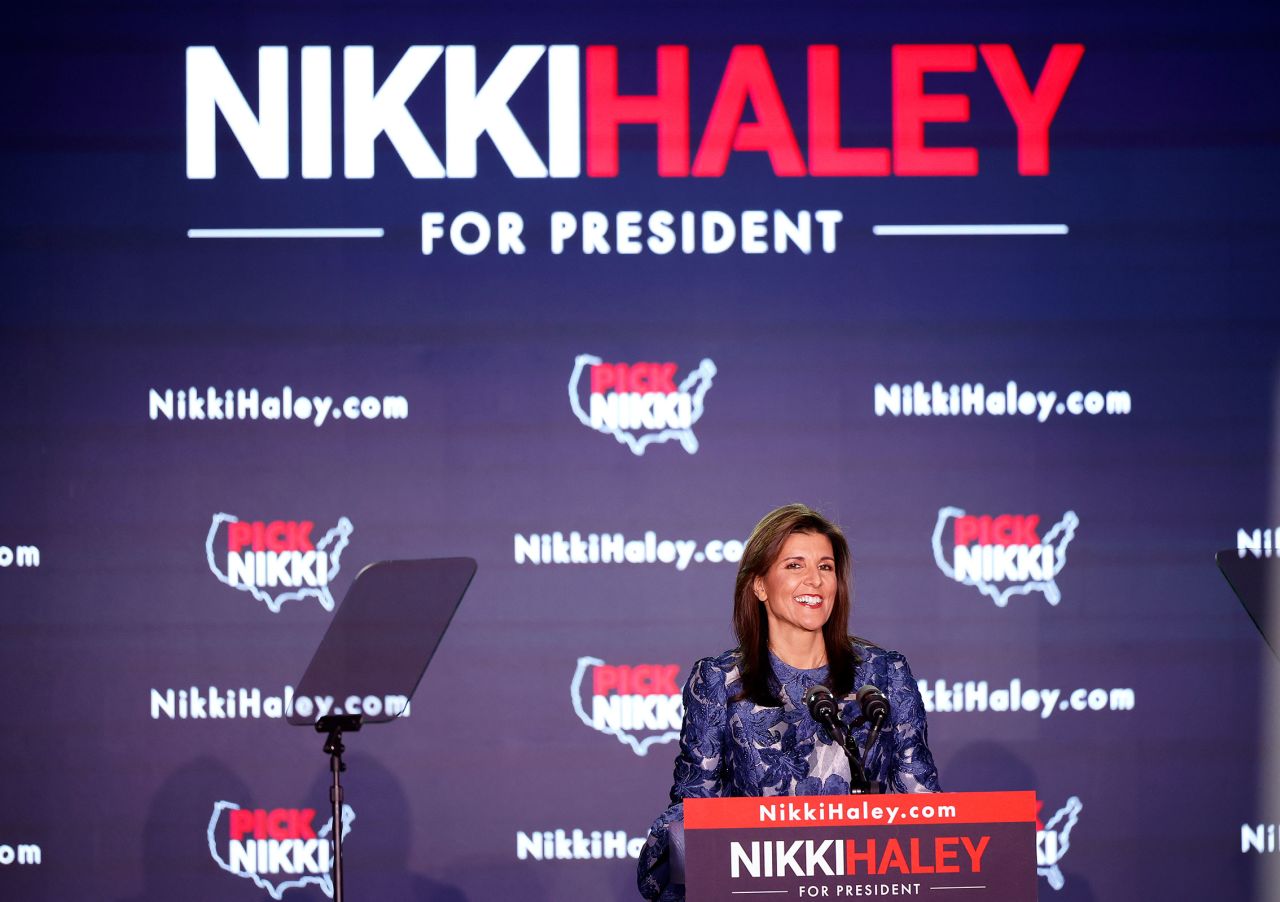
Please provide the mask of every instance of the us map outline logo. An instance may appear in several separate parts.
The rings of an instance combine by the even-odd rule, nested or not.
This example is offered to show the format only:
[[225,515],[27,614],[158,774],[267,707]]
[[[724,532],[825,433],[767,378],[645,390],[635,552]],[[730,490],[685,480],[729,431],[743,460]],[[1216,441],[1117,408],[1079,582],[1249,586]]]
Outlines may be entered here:
[[571,681],[570,692],[573,709],[584,725],[603,734],[613,736],[639,756],[645,756],[651,746],[668,743],[679,738],[681,732],[677,729],[671,729],[639,739],[621,726],[612,726],[606,723],[597,724],[592,715],[587,713],[582,704],[582,684],[591,668],[608,666],[604,660],[590,656],[578,657],[575,673]]
[[575,365],[568,384],[568,393],[571,407],[576,417],[581,423],[594,431],[613,436],[618,442],[625,445],[637,456],[642,456],[650,444],[664,443],[673,439],[678,440],[687,453],[694,454],[700,445],[692,427],[702,417],[706,392],[711,386],[718,369],[709,358],[703,358],[697,366],[689,372],[676,388],[676,393],[688,400],[688,408],[683,415],[686,422],[678,427],[669,425],[656,431],[640,432],[632,429],[597,421],[597,417],[583,408],[580,397],[579,386],[583,372],[589,368],[604,365],[603,358],[590,354],[579,354],[575,360]]
[[285,601],[315,598],[323,609],[332,612],[336,606],[328,586],[340,570],[340,556],[348,545],[353,529],[353,523],[343,515],[315,546],[316,551],[324,556],[327,566],[318,585],[299,588],[295,591],[284,591],[274,596],[257,585],[238,582],[234,580],[218,566],[214,546],[217,533],[222,526],[240,523],[241,519],[231,514],[219,512],[213,516],[205,545],[207,561],[210,569],[220,582],[238,590],[247,592],[266,605],[272,613],[279,613]]
[[[315,885],[329,898],[333,897],[332,877],[330,873],[304,875],[295,880],[285,880],[277,884],[265,879],[256,872],[236,869],[220,855],[215,834],[216,828],[223,812],[241,810],[242,806],[233,802],[222,800],[216,802],[207,829],[207,838],[211,856],[219,868],[239,877],[251,879],[258,888],[266,890],[273,899],[281,900],[285,891],[289,889]],[[346,841],[356,814],[351,806],[344,804],[342,808],[342,839]],[[319,841],[326,841],[332,832],[333,819],[331,814],[329,820],[314,835]]]
[[1001,580],[988,581],[981,577],[967,574],[961,578],[957,573],[957,569],[946,557],[943,544],[943,533],[948,522],[967,516],[965,510],[954,506],[940,508],[932,539],[932,547],[936,564],[946,577],[964,585],[975,587],[984,595],[992,599],[997,607],[1005,608],[1013,595],[1025,595],[1040,592],[1049,604],[1055,606],[1061,601],[1061,592],[1055,580],[1067,563],[1067,549],[1074,536],[1080,520],[1074,511],[1066,511],[1063,516],[1039,541],[1040,547],[1052,553],[1051,570],[1040,578],[1034,578],[1000,589],[995,583]]

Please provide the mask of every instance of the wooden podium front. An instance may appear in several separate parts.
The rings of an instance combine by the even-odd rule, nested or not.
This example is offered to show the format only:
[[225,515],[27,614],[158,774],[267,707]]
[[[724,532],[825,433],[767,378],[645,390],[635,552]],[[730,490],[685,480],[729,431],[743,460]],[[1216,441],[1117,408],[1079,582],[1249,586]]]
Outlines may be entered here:
[[685,799],[686,891],[689,902],[756,899],[845,899],[914,896],[945,902],[988,900],[1003,902],[1035,902],[1037,895],[1035,844],[1036,818],[1034,792],[1018,792]]

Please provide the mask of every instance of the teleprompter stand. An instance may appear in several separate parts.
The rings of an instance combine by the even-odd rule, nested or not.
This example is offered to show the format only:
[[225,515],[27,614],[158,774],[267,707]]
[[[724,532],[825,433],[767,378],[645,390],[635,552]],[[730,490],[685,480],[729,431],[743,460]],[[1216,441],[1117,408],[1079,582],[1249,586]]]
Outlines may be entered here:
[[[343,902],[342,838],[347,826],[340,775],[345,770],[343,734],[359,731],[364,724],[389,722],[408,712],[410,701],[476,571],[476,562],[470,558],[384,561],[366,566],[354,579],[300,682],[287,720],[293,725],[310,726],[327,736],[323,747],[330,760],[333,847],[332,876],[334,902]],[[335,701],[332,712],[315,720],[309,700],[325,696]],[[343,710],[344,703],[360,710]]]
[[339,774],[347,769],[342,757],[345,748],[342,742],[342,733],[359,731],[363,723],[363,714],[322,716],[315,724],[316,731],[328,734],[322,750],[330,756],[332,782],[329,793],[331,802],[334,852],[332,862],[332,878],[335,900],[341,900],[343,895],[342,849],[343,827],[342,813],[343,807],[343,793]]

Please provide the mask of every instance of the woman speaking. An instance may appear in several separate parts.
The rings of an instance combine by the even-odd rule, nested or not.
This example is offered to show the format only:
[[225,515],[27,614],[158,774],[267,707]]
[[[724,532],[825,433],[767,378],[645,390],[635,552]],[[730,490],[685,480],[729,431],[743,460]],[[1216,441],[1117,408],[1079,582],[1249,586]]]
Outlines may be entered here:
[[[844,747],[811,714],[805,698],[815,686],[825,686],[834,697],[840,723],[850,726],[861,708],[855,690],[871,684],[887,697],[889,714],[870,750],[865,777],[893,792],[940,792],[936,770],[928,747],[925,714],[916,683],[903,656],[848,636],[850,558],[847,540],[837,526],[803,504],[791,504],[770,512],[756,526],[747,542],[736,578],[733,617],[738,648],[695,663],[682,695],[685,711],[669,807],[652,825],[638,865],[638,885],[644,898],[669,902],[684,899],[682,800],[693,797],[847,794],[859,778]],[[871,730],[865,722],[851,733],[858,748],[864,750]]]

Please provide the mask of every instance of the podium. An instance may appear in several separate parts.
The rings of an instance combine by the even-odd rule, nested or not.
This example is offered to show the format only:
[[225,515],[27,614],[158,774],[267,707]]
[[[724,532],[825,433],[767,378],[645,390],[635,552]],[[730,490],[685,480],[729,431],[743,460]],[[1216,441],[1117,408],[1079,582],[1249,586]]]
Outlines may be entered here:
[[902,896],[1008,902],[1033,902],[1037,899],[1035,795],[1029,791],[1009,792],[685,799],[684,808],[686,896],[689,902],[756,899],[848,899]]

